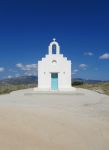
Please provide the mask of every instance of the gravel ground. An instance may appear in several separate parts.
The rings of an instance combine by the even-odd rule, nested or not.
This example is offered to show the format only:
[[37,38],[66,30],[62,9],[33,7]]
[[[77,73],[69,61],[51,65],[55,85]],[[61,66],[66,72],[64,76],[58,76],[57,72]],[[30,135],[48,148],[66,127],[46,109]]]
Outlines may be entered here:
[[42,93],[38,92],[34,93],[32,89],[28,89],[26,90],[22,90],[14,92],[10,94],[0,96],[0,150],[68,150],[109,150],[109,96],[97,93],[93,91],[83,89],[79,89],[75,92],[64,93],[50,93],[44,92]]

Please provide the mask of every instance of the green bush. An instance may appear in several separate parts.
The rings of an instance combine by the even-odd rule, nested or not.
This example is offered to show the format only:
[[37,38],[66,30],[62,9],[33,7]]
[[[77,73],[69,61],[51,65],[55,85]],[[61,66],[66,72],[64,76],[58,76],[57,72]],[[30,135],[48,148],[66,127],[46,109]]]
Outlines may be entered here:
[[72,87],[73,86],[83,85],[83,81],[73,81],[72,83]]

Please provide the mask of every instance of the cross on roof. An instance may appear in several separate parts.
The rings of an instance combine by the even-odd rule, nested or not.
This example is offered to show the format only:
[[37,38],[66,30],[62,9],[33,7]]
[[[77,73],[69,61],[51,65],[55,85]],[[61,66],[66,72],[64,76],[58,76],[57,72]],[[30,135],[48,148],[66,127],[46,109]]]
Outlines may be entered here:
[[53,39],[54,43],[56,40],[54,37]]

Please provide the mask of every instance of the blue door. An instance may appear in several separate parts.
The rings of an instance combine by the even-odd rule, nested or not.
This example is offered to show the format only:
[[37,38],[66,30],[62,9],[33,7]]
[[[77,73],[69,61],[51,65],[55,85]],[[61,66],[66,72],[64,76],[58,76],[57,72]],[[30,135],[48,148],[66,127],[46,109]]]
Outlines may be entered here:
[[53,90],[57,90],[58,88],[58,73],[51,73],[51,89]]

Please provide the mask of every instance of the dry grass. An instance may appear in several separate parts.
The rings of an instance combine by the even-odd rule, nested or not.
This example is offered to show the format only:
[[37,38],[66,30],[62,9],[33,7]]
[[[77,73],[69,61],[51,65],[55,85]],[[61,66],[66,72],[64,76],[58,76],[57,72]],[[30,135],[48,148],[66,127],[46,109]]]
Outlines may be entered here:
[[[90,84],[86,83],[79,85],[76,86],[76,87],[88,89],[96,91],[102,94],[104,94],[109,95],[109,82],[100,82],[102,83]],[[10,93],[10,92],[22,89],[26,89],[35,87],[37,85],[35,84],[20,84],[16,85],[8,84],[6,85],[0,85],[0,94],[3,94]]]
[[18,90],[31,88],[37,86],[34,84],[19,84],[17,85],[7,84],[5,85],[0,85],[0,94],[5,94],[9,93],[13,91],[17,91]]
[[109,95],[109,82],[100,82],[102,83],[91,84],[85,83],[82,85],[76,86],[78,87],[92,90],[99,92],[99,93]]

